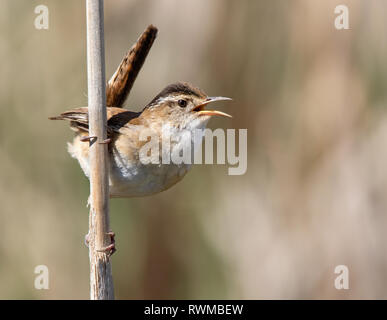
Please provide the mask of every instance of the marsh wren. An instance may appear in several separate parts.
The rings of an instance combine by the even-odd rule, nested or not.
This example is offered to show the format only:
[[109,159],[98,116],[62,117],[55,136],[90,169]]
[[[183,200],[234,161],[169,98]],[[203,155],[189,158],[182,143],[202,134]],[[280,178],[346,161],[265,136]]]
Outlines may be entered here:
[[[131,197],[151,195],[166,190],[181,180],[191,167],[190,163],[172,163],[164,164],[144,163],[141,159],[141,148],[148,142],[141,138],[145,132],[149,132],[162,140],[163,135],[175,136],[175,140],[170,142],[170,151],[180,150],[187,146],[191,147],[194,135],[185,135],[197,129],[204,129],[212,116],[231,116],[220,111],[212,110],[205,110],[205,106],[212,102],[231,99],[223,97],[208,97],[204,92],[188,83],[180,82],[169,85],[165,88],[140,112],[133,112],[121,108],[145,59],[156,36],[158,30],[150,24],[135,44],[128,52],[107,84],[107,129],[109,148],[109,188],[111,197]],[[87,177],[89,177],[89,146],[88,142],[91,138],[88,131],[88,108],[84,107],[68,111],[49,119],[56,120],[69,120],[71,128],[76,132],[72,143],[68,143],[68,150],[71,155],[78,160],[82,169]]]
[[[163,90],[140,112],[134,112],[115,107],[107,107],[107,125],[109,144],[109,158],[110,162],[109,188],[111,197],[131,197],[151,195],[166,190],[181,180],[192,165],[184,163],[176,164],[172,163],[166,164],[142,164],[140,157],[140,150],[147,141],[139,137],[147,130],[159,136],[161,140],[165,130],[171,130],[167,134],[175,137],[170,146],[171,153],[175,147],[180,150],[184,148],[184,144],[191,144],[193,135],[188,135],[189,140],[183,137],[183,132],[192,132],[196,129],[204,129],[212,116],[231,116],[223,112],[215,110],[204,110],[205,106],[212,102],[231,99],[223,97],[209,97],[202,91],[187,83],[179,82],[168,86]],[[88,140],[88,111],[87,106],[65,112],[58,116],[50,119],[57,120],[69,120],[71,128],[76,132],[73,142],[68,144],[68,150],[71,155],[78,160],[86,176],[89,177],[89,162],[88,158],[89,144],[84,142]]]

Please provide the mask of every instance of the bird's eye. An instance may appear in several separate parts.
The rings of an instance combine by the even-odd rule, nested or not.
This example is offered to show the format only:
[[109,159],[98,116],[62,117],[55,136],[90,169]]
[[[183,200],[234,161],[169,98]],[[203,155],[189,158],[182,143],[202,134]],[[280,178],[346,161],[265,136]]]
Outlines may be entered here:
[[183,99],[179,99],[178,101],[178,105],[183,108],[186,107],[187,103],[187,101]]

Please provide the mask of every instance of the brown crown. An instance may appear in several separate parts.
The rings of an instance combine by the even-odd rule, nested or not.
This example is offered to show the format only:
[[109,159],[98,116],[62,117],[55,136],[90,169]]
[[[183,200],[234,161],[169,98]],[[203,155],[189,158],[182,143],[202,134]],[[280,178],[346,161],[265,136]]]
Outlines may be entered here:
[[179,94],[192,95],[199,98],[206,98],[207,96],[204,92],[190,84],[186,82],[178,82],[169,85],[166,87],[155,97],[153,99],[145,108],[146,108],[153,105],[160,99],[164,98],[168,96],[171,96]]

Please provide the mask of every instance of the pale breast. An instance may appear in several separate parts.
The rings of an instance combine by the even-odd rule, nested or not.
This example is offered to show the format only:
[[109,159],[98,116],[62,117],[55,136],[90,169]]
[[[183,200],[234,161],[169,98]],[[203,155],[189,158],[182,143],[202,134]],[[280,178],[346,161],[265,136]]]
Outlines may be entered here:
[[[160,149],[158,164],[145,164],[140,161],[139,151],[148,142],[139,140],[139,134],[140,130],[132,128],[127,128],[114,138],[109,146],[109,160],[110,172],[109,176],[110,192],[111,197],[135,197],[151,195],[168,189],[181,180],[190,169],[191,165],[187,163],[176,164],[172,162],[165,164],[162,163],[162,150]],[[68,143],[68,150],[71,155],[78,160],[82,169],[87,177],[89,177],[89,161],[88,157],[89,145],[80,140],[80,135],[76,135],[72,143]],[[171,142],[171,147],[175,152],[191,146],[191,137],[182,134],[181,138]]]
[[110,192],[112,197],[134,197],[151,195],[168,189],[181,180],[190,168],[190,165],[182,164],[178,165],[172,164],[144,164],[139,161],[137,153],[121,153],[116,149],[112,150],[110,177]]
[[[142,129],[138,126],[129,126],[121,130],[111,150],[110,192],[112,197],[134,197],[151,195],[168,189],[181,180],[191,167],[189,164],[162,164],[162,152],[161,147],[157,155],[158,163],[150,163],[146,164],[140,160],[140,150],[150,144],[150,140],[145,137],[153,132],[152,138],[155,145],[159,148],[160,137],[154,132],[161,133],[158,127],[152,129],[148,128]],[[150,130],[148,133],[144,134],[144,130]]]

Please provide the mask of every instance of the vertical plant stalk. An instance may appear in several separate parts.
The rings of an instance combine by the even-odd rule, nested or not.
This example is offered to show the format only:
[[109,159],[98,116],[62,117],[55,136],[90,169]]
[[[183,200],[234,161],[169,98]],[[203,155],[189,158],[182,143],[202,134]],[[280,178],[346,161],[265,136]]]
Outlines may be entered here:
[[97,138],[90,140],[89,160],[90,164],[90,205],[89,228],[89,248],[90,270],[90,298],[94,300],[110,299],[114,299],[113,279],[112,276],[111,263],[108,252],[102,250],[110,244],[111,239],[108,233],[110,231],[109,222],[109,180],[107,144],[101,144],[107,137],[106,127],[107,123],[106,107],[105,76],[104,30],[103,13],[103,0],[86,0],[87,30],[87,58],[88,80],[88,101],[89,123],[89,135]]

